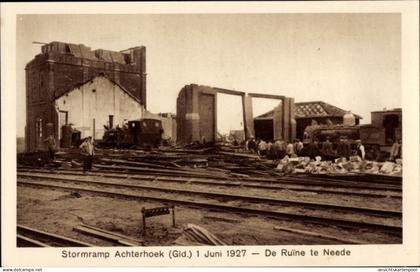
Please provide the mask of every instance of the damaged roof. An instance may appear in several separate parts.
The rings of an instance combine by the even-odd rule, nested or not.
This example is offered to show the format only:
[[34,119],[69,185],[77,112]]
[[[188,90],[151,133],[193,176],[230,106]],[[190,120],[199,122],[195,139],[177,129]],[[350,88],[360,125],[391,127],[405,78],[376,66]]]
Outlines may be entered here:
[[[295,103],[295,118],[305,118],[326,117],[343,117],[347,112],[347,111],[327,103],[322,101],[313,101],[311,102],[305,102]],[[256,117],[255,119],[269,119],[273,118],[273,110],[272,110]],[[362,119],[361,115],[354,114],[356,118]]]
[[129,64],[129,53],[125,53],[107,50],[101,49],[91,50],[91,48],[82,44],[75,44],[55,41],[48,44],[42,45],[42,53],[57,52],[57,53],[71,55],[75,57],[97,61],[101,61],[117,63],[122,64]]

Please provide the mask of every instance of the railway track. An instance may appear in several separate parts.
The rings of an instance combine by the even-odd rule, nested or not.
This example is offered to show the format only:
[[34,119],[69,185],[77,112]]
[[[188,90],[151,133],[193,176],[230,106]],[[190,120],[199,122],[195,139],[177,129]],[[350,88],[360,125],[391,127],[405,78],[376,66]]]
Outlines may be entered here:
[[[243,187],[261,189],[284,190],[288,190],[300,192],[314,192],[318,194],[333,194],[347,196],[372,197],[375,198],[392,198],[401,199],[402,195],[400,186],[390,186],[386,185],[382,187],[368,183],[366,184],[362,183],[354,184],[332,182],[320,182],[309,177],[304,177],[284,179],[275,180],[265,179],[238,179],[224,180],[199,177],[186,177],[162,175],[150,175],[139,173],[123,173],[120,171],[104,170],[94,171],[89,173],[90,176],[106,177],[111,178],[127,178],[135,180],[152,181],[158,181],[172,183],[183,183],[219,186],[226,187]],[[55,170],[51,171],[45,170],[25,168],[20,168],[19,172],[38,173],[53,173],[63,175],[73,175],[86,176],[79,170]]]
[[95,246],[95,245],[84,242],[67,237],[47,232],[21,225],[17,225],[17,245],[21,247],[91,247]]
[[233,212],[266,216],[270,217],[309,221],[317,223],[359,228],[363,227],[393,233],[401,236],[401,211],[362,207],[358,207],[282,199],[242,195],[169,188],[142,185],[88,180],[72,177],[61,177],[19,172],[18,177],[18,185],[39,187],[104,195],[112,197],[116,197],[142,199],[188,206],[196,206],[204,208]]
[[313,174],[311,176],[319,180],[328,180],[333,181],[335,180],[343,182],[348,181],[365,182],[377,184],[385,184],[398,185],[402,185],[402,177],[398,176],[392,176],[377,174],[357,174],[343,175],[321,174]]

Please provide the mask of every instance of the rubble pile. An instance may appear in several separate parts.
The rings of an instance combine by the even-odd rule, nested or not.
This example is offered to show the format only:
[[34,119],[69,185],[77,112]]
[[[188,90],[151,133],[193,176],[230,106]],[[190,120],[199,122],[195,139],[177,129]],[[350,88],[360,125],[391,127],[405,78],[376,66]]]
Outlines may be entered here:
[[394,162],[387,161],[385,162],[368,161],[368,160],[363,161],[359,156],[351,156],[348,161],[346,158],[340,158],[333,161],[323,161],[319,155],[315,160],[312,160],[308,157],[300,157],[290,158],[286,155],[278,164],[276,168],[277,171],[287,174],[297,173],[322,174],[352,174],[357,173],[374,174],[378,174],[396,176],[402,176],[402,160],[398,159]]
[[[348,159],[340,158],[333,161],[322,160],[320,155],[311,160],[310,157],[290,157],[286,156],[280,160],[270,160],[253,153],[230,146],[224,145],[190,145],[179,147],[162,147],[155,149],[134,150],[130,149],[95,149],[94,166],[98,169],[111,170],[111,168],[144,172],[160,172],[195,176],[227,178],[232,177],[238,178],[257,177],[273,177],[294,174],[326,174],[339,175],[372,174],[396,176],[402,176],[402,160],[382,162],[363,160],[358,156],[353,156]],[[48,161],[45,152],[36,153],[18,157],[18,165],[23,166],[69,169],[83,167],[83,162],[77,149],[68,149],[68,150],[57,152],[55,161]]]

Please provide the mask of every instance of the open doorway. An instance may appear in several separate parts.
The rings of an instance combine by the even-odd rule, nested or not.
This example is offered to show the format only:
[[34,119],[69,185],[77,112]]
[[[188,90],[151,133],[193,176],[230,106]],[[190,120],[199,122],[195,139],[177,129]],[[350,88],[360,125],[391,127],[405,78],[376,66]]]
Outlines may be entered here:
[[265,98],[256,98],[252,98],[252,103],[254,120],[254,124],[255,138],[258,139],[262,139],[266,141],[274,141],[274,126],[273,122],[276,107],[278,109],[279,105],[281,105],[281,100],[277,99]]
[[245,140],[244,123],[243,117],[244,118],[242,102],[242,96],[238,95],[234,95],[219,93],[217,93],[217,141],[227,141],[231,142],[236,141],[239,143]]
[[387,143],[389,144],[393,143],[396,139],[396,130],[399,126],[399,116],[394,114],[390,115],[385,115],[383,121],[383,125],[385,129],[385,138]]

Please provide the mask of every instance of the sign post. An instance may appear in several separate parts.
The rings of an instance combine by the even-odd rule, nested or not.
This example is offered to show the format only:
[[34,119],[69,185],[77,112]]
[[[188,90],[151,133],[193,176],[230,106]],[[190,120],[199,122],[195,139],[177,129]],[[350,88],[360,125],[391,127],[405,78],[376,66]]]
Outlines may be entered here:
[[151,217],[169,214],[171,213],[170,210],[172,211],[172,226],[175,227],[175,209],[174,205],[170,206],[160,207],[155,208],[147,209],[143,207],[141,211],[142,215],[143,232],[143,236],[147,235],[146,234],[146,218]]

